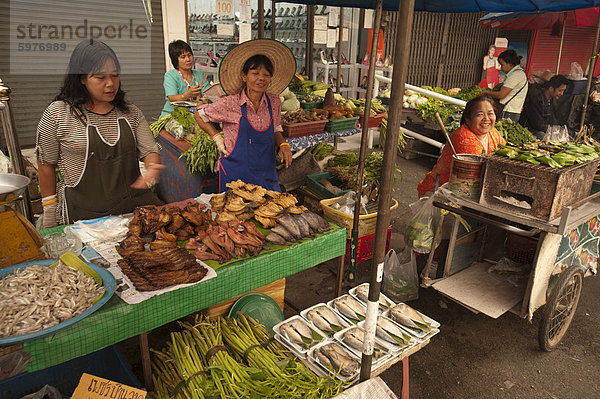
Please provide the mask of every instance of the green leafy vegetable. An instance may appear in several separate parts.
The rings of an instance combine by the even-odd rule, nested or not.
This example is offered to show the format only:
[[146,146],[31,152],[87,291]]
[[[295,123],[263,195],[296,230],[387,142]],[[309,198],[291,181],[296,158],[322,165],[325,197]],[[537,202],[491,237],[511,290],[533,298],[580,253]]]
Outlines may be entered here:
[[191,174],[199,173],[202,175],[207,175],[213,173],[216,169],[220,153],[215,143],[206,132],[201,130],[190,140],[191,147],[181,154],[180,158],[182,157],[186,157],[186,164],[188,169]]

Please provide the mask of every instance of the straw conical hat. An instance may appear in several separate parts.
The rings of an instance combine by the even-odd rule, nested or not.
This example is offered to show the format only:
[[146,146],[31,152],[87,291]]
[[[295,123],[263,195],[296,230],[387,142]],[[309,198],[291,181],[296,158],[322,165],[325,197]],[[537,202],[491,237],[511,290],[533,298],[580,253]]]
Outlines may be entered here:
[[224,91],[229,95],[236,93],[241,89],[243,81],[241,75],[243,66],[250,57],[260,54],[269,58],[273,64],[274,70],[270,85],[267,90],[271,94],[280,94],[286,87],[292,79],[295,73],[296,67],[296,60],[291,51],[287,46],[280,42],[272,39],[255,39],[238,45],[228,52],[220,64],[219,71],[219,81]]

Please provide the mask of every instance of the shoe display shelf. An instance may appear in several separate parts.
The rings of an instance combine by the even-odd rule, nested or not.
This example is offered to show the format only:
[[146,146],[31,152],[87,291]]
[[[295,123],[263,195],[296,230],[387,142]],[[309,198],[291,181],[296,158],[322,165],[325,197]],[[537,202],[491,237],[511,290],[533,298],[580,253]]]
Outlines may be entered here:
[[[342,79],[344,79],[340,88],[340,94],[352,97],[356,97],[357,88],[357,76],[355,72],[358,64],[341,64],[342,74]],[[335,89],[335,78],[337,75],[337,63],[330,63],[326,64],[321,61],[317,61],[313,63],[313,72],[312,81],[322,81],[331,85]]]

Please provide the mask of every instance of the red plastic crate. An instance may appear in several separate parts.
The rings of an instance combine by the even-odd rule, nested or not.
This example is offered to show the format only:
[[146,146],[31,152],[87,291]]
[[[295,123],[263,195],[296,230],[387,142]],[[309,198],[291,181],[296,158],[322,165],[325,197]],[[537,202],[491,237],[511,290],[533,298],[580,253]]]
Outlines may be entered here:
[[[375,127],[379,127],[381,125],[382,121],[387,114],[386,112],[385,112],[369,116],[369,128]],[[363,119],[364,115],[359,115],[358,123],[358,127],[362,129],[363,123]]]
[[[373,247],[374,243],[375,233],[365,236],[359,237],[358,241],[357,254],[357,263],[363,262],[371,259],[373,255]],[[347,239],[346,251],[345,258],[345,262],[348,263],[350,262],[351,254],[351,239]],[[391,236],[391,226],[389,226],[387,231],[386,244],[386,254],[389,249],[390,242]]]
[[316,121],[305,122],[294,124],[282,124],[283,130],[283,135],[289,138],[293,138],[310,135],[319,134],[323,132],[326,124],[328,120],[318,120]]

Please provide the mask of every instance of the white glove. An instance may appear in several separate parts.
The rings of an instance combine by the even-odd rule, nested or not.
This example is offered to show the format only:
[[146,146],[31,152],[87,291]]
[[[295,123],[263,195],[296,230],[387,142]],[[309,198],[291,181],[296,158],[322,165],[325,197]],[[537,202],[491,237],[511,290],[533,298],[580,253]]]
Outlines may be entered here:
[[212,136],[213,141],[215,142],[219,150],[224,156],[228,156],[230,154],[229,153],[226,149],[223,136],[219,133]]
[[131,186],[132,188],[141,189],[146,189],[150,188],[157,183],[159,178],[160,172],[165,166],[157,163],[152,163],[154,164],[149,164],[146,168],[146,172],[138,177],[135,182]]
[[58,205],[58,202],[56,194],[42,198],[43,211],[42,220],[42,225],[44,229],[52,228],[58,225],[57,217],[56,213]]

